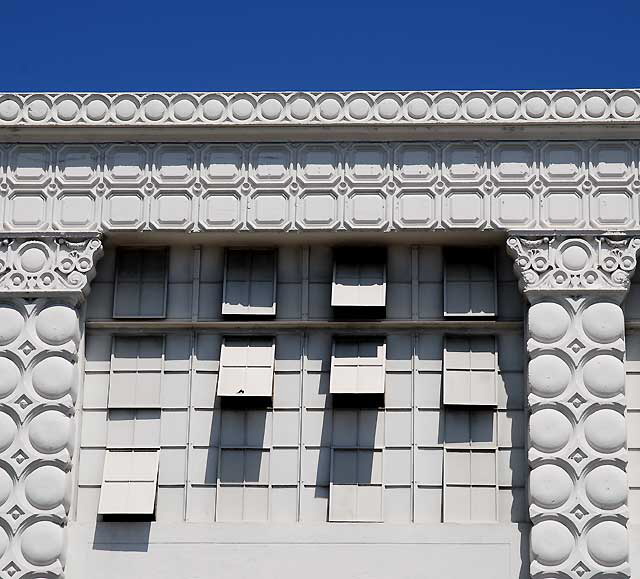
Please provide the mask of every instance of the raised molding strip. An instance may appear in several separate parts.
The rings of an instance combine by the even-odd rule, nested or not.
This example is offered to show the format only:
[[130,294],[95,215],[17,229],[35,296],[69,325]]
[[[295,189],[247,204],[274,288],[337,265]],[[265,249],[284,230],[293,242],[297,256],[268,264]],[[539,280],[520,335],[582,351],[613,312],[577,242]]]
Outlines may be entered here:
[[357,143],[185,144],[15,145],[0,147],[0,212],[3,230],[9,233],[45,231],[103,231],[107,232],[170,231],[185,232],[384,231],[577,230],[627,230],[640,228],[639,142],[632,141],[557,142],[553,141],[445,141],[441,142]]
[[397,92],[307,93],[79,93],[0,94],[0,125],[118,126],[241,125],[353,125],[387,124],[420,125],[470,123],[474,124],[589,123],[608,121],[627,122],[640,120],[640,91],[623,90],[494,91]]
[[102,255],[100,239],[94,237],[81,240],[73,239],[31,238],[6,240],[0,250],[2,273],[0,279],[0,460],[0,499],[3,503],[0,518],[0,569],[5,577],[58,577],[64,574],[67,515],[70,503],[71,469],[75,443],[74,407],[78,390],[78,355],[83,333],[79,305],[94,274],[95,261]]
[[629,577],[627,496],[628,492],[625,411],[625,335],[624,316],[620,304],[624,298],[636,265],[636,255],[640,239],[631,237],[611,238],[601,236],[512,238],[506,247],[515,259],[515,270],[521,280],[521,288],[529,301],[527,349],[528,354],[529,454],[529,478],[530,516],[533,523],[530,542],[532,577],[569,577],[577,579],[596,577]]

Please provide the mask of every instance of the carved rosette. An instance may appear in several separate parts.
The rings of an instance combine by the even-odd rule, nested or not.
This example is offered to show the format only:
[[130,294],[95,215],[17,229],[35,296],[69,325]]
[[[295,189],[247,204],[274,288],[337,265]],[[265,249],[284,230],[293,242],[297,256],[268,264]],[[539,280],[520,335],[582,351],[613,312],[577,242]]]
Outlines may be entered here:
[[520,278],[521,288],[532,304],[528,316],[528,401],[530,410],[529,431],[529,487],[530,515],[533,525],[531,536],[531,577],[568,577],[582,579],[594,577],[629,577],[627,519],[627,497],[628,493],[625,413],[624,316],[620,306],[635,268],[638,239],[613,239],[596,236],[575,238],[509,238],[508,249],[515,259],[515,269]]
[[71,494],[71,467],[74,448],[74,408],[78,384],[78,350],[82,333],[78,301],[87,291],[96,260],[102,254],[100,241],[94,238],[80,241],[50,239],[5,241],[0,250],[1,269],[0,294],[0,576],[5,577],[58,577],[63,575],[65,559],[65,530]]
[[75,295],[80,298],[88,293],[90,282],[95,274],[95,264],[102,255],[102,242],[96,237],[77,240],[62,238],[23,239],[13,238],[0,241],[0,293],[9,293],[32,296],[41,295]]

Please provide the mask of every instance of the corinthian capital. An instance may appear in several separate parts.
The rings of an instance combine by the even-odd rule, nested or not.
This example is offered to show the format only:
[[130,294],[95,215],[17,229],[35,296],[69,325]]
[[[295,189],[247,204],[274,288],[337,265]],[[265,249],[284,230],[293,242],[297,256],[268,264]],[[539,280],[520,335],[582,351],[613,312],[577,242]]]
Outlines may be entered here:
[[567,293],[581,293],[586,290],[626,293],[636,266],[636,254],[640,246],[640,238],[634,237],[595,235],[566,236],[556,235],[554,236],[512,236],[507,241],[507,250],[514,259],[514,269],[519,279],[521,290],[526,294],[542,291],[555,291]]
[[95,236],[80,238],[49,237],[31,238],[6,238],[0,240],[0,295],[9,293],[15,296],[37,297],[63,294],[70,297],[81,298],[88,293],[90,283],[95,274],[95,264],[102,255],[102,244],[99,237]]

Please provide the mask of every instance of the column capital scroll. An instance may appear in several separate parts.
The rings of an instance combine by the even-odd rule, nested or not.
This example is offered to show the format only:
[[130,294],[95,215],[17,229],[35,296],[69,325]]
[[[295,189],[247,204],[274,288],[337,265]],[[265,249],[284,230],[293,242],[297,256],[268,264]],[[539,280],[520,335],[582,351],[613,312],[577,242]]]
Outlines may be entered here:
[[88,294],[90,283],[95,275],[95,265],[104,252],[99,234],[81,237],[60,236],[0,237],[0,295],[31,297],[43,297],[59,295],[81,299]]
[[514,259],[514,267],[522,292],[530,297],[537,292],[560,292],[567,294],[581,293],[587,290],[607,293],[618,292],[624,295],[628,289],[637,263],[636,255],[640,247],[640,237],[632,236],[583,234],[558,234],[549,236],[537,235],[513,235],[507,239],[507,251]]

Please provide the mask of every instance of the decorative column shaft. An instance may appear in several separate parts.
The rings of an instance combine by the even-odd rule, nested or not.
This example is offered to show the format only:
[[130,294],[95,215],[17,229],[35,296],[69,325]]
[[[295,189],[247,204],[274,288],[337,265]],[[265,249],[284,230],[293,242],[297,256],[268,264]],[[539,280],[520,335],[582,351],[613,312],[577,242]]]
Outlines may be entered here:
[[74,448],[74,429],[73,418],[78,382],[78,350],[82,333],[79,315],[79,305],[89,289],[89,284],[95,273],[94,264],[102,254],[102,244],[98,238],[66,239],[42,237],[38,239],[16,238],[0,240],[0,575],[8,577],[57,577],[63,574],[65,558],[65,530],[72,486],[70,473]]
[[533,524],[530,547],[532,577],[610,578],[631,576],[628,562],[627,503],[628,485],[626,476],[625,377],[624,361],[625,351],[624,318],[620,305],[626,294],[635,268],[640,239],[597,236],[557,237],[510,237],[507,242],[508,251],[514,257],[521,288],[529,302],[527,349],[528,357],[529,451],[529,512]]

